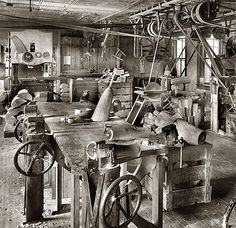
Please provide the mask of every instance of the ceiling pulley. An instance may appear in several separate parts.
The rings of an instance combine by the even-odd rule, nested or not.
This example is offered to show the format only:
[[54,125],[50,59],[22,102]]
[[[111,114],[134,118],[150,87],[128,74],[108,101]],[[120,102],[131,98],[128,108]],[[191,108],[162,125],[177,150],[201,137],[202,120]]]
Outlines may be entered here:
[[187,12],[183,11],[177,11],[176,13],[176,17],[178,21],[181,26],[187,26],[189,24],[190,20],[190,16]]
[[174,21],[172,20],[174,19],[169,18],[167,20],[166,18],[163,22],[163,32],[168,33],[170,33],[174,31],[176,27],[176,25]]
[[213,21],[216,17],[217,13],[217,6],[215,2],[208,1],[204,1],[206,2],[203,2],[194,6],[191,11],[191,17],[193,21],[197,24],[205,23],[209,23]]
[[226,50],[227,56],[231,57],[232,56],[236,56],[236,35],[231,37],[230,37],[227,42],[226,46]]

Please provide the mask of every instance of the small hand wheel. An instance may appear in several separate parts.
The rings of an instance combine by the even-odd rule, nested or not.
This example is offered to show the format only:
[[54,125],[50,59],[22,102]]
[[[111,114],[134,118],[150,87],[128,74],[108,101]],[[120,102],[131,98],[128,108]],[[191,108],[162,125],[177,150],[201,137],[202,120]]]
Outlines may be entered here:
[[23,129],[22,122],[23,124],[23,119],[19,120],[15,126],[14,131],[14,135],[17,140],[22,143],[23,141]]
[[17,150],[17,151],[14,157],[14,164],[17,170],[23,175],[32,177],[41,175],[45,173],[52,167],[55,160],[55,154],[53,150],[49,145],[44,142],[29,141],[25,143]]
[[[136,215],[140,207],[142,199],[142,189],[141,185],[139,181],[135,176],[131,175],[126,175],[120,177],[113,182],[108,188],[103,197],[101,203],[101,208],[102,218],[103,222],[106,227],[117,228],[126,227],[133,219]],[[131,205],[132,195],[137,195],[137,197],[135,201],[135,206],[133,210],[130,210],[129,206],[128,205],[126,210],[121,204],[121,199],[125,198],[128,199],[127,203]],[[114,221],[114,217],[113,217],[112,213],[115,209],[119,211],[119,224],[117,225],[111,225],[109,221]],[[125,190],[123,194],[121,191],[121,182],[123,182],[125,187]],[[129,185],[136,186],[129,190]]]

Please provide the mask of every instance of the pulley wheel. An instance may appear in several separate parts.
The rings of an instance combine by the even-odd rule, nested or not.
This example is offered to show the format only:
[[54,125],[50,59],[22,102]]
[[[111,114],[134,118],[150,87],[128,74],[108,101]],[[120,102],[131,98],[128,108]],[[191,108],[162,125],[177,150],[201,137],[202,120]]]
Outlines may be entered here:
[[[139,181],[135,176],[131,175],[126,175],[120,177],[113,182],[108,188],[103,197],[101,203],[101,212],[103,224],[107,227],[114,228],[119,228],[128,226],[129,223],[133,220],[137,213],[140,207],[142,199],[142,189],[141,185]],[[119,220],[120,220],[118,225],[113,225],[109,223],[115,219],[112,215],[112,211],[113,213],[115,209],[119,211]],[[136,198],[134,204],[135,204],[134,209],[130,209],[131,205],[131,197],[133,196],[136,195]],[[130,208],[127,204],[127,206],[125,209],[121,204],[121,200],[123,199],[125,198],[127,203],[130,204]],[[122,182],[123,182],[125,186],[125,190],[122,194],[121,190],[121,186],[120,188]],[[129,189],[129,186],[136,186],[132,189]]]
[[212,2],[208,2],[206,1],[204,2],[199,4],[196,9],[196,14],[197,18],[200,23],[211,22],[216,18],[217,12],[216,4]]
[[148,34],[151,36],[155,37],[156,35],[157,34],[153,33],[153,31],[152,27],[154,23],[154,21],[153,21],[149,23],[147,27]]
[[215,3],[211,2],[208,2],[206,1],[194,6],[191,11],[191,16],[193,21],[197,24],[205,23],[209,23],[213,21],[216,17],[217,13],[217,8]]
[[33,56],[30,52],[26,52],[22,55],[24,56],[22,57],[25,62],[31,62],[33,60]]
[[178,21],[179,24],[183,26],[184,26],[188,25],[190,21],[190,17],[187,12],[183,11],[180,11],[176,12],[176,17]]
[[150,27],[152,33],[152,35],[153,33],[156,38],[159,34],[158,26],[157,21],[153,21]]
[[176,26],[173,20],[171,19],[167,19],[163,21],[163,31],[167,33],[170,33],[174,31],[176,27]]
[[225,39],[226,35],[229,31],[226,31],[228,30],[220,27],[216,27],[214,28],[213,28],[212,32],[215,39],[219,39],[220,40]]
[[236,54],[236,36],[233,36],[229,38],[226,44],[226,52],[228,56],[235,56]]
[[55,159],[55,154],[53,150],[49,145],[44,142],[29,141],[25,143],[17,150],[17,151],[14,157],[14,164],[17,170],[22,174],[30,177],[37,176],[41,175],[45,173],[53,166]]
[[196,9],[198,5],[196,5],[192,8],[191,13],[191,17],[194,23],[195,22],[196,24],[200,24],[200,23],[197,18],[196,13]]

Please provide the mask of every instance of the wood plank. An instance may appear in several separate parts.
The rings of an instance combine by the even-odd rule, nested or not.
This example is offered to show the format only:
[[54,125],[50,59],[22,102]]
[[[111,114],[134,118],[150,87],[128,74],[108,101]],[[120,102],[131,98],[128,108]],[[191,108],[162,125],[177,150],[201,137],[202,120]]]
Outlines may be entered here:
[[177,169],[173,172],[172,181],[173,184],[177,184],[181,183],[190,182],[198,180],[204,180],[206,176],[206,171],[207,173],[206,166],[204,165],[198,165],[198,166],[182,168]]
[[[205,156],[207,150],[212,150],[212,145],[207,143],[206,143],[202,145],[194,146],[188,145],[183,147],[183,161],[196,161],[205,160],[206,157]],[[179,161],[179,157],[180,149],[176,147],[169,147],[168,150],[169,150],[169,154],[171,154],[173,161],[174,162],[175,162]]]
[[[173,191],[173,207],[175,208],[181,206],[191,205],[192,204],[204,202],[209,202],[205,200],[206,191],[205,186],[199,186],[201,187],[196,187],[192,188]],[[211,193],[211,188],[209,185],[206,192]]]

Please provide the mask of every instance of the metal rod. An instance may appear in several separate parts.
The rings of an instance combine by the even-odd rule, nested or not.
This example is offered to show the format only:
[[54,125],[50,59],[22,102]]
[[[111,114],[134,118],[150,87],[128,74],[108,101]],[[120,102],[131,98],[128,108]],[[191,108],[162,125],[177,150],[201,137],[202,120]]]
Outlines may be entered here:
[[189,2],[190,2],[192,1],[178,0],[173,0],[171,1],[165,2],[161,4],[160,4],[157,6],[142,12],[135,14],[129,17],[132,19],[135,18],[142,16],[143,16],[154,13],[159,10],[162,10],[167,7],[172,7],[172,5],[175,5],[181,3],[185,3],[185,4]]

